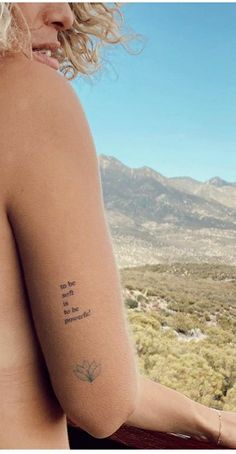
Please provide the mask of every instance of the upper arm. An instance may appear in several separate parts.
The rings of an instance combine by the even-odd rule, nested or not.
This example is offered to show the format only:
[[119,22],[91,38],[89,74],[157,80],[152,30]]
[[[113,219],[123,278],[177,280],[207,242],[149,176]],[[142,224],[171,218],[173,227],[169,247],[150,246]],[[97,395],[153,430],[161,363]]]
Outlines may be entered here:
[[21,105],[21,117],[17,119],[12,148],[15,158],[10,160],[12,177],[9,185],[7,210],[18,248],[36,331],[41,345],[55,393],[62,407],[72,421],[94,434],[103,432],[102,426],[106,423],[104,431],[114,432],[132,410],[136,396],[136,364],[123,304],[119,274],[113,252],[112,242],[105,215],[97,156],[87,122],[77,97],[67,81],[50,69],[37,63],[31,65],[25,82],[31,87],[32,96],[24,99]]

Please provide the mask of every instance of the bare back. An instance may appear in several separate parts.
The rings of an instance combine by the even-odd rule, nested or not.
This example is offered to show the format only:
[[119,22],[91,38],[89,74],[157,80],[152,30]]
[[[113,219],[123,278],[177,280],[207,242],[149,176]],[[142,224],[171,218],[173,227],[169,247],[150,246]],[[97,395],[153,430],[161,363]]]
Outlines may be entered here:
[[[69,449],[66,421],[66,417],[57,400],[50,382],[48,373],[38,340],[34,328],[20,261],[14,236],[5,208],[6,190],[6,181],[9,176],[7,170],[11,154],[8,148],[8,135],[12,134],[14,122],[14,111],[12,102],[8,102],[11,96],[11,88],[15,78],[19,76],[18,71],[10,70],[11,62],[9,66],[0,64],[0,127],[1,131],[0,138],[0,170],[1,174],[0,185],[0,271],[1,279],[0,296],[0,393],[1,397],[0,408],[1,419],[0,430],[0,449],[28,448],[41,449]],[[15,99],[16,109],[19,101]],[[19,137],[19,141],[25,138]]]

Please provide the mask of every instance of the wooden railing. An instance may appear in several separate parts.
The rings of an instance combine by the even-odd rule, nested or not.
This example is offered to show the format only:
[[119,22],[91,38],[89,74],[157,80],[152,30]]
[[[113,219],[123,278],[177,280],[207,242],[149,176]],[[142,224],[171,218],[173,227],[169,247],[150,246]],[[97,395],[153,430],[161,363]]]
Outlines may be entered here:
[[68,425],[68,432],[70,444],[70,449],[228,449],[222,446],[218,446],[214,443],[205,442],[179,435],[172,435],[154,431],[149,431],[129,426],[122,425],[118,431],[108,438],[98,439],[91,436],[82,430]]

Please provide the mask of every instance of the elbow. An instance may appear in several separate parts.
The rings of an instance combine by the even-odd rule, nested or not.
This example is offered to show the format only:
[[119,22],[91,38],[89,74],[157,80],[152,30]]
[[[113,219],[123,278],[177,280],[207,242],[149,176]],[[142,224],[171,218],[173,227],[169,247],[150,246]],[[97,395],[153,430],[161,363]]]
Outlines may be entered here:
[[87,433],[88,433],[95,438],[102,439],[107,438],[114,434],[124,423],[125,422],[119,422],[117,425],[117,421],[112,423],[114,424],[112,426],[111,422],[108,426],[108,422],[104,422],[104,423],[105,424],[101,425],[91,432],[92,431],[87,431]]
[[[121,426],[127,422],[136,409],[140,383],[139,375],[136,368],[131,371],[134,372],[128,384],[127,383],[127,379],[123,380],[122,386],[117,386],[114,390],[114,386],[104,386],[104,390],[94,394],[92,399],[84,396],[79,401],[66,399],[68,413],[64,407],[64,410],[70,421],[95,438],[107,438],[116,432]],[[72,405],[67,405],[69,401]]]
[[101,439],[106,438],[110,436],[116,432],[128,419],[134,410],[134,406],[132,405],[125,409],[120,405],[120,410],[116,412],[111,408],[103,415],[96,409],[90,412],[85,415],[79,415],[73,412],[73,414],[67,415],[67,419],[73,424],[71,425],[78,427],[86,432],[90,435],[95,438]]
[[123,424],[125,424],[131,414],[134,410],[132,407],[132,410],[128,411],[125,413],[117,415],[114,415],[109,421],[109,418],[106,419],[106,418],[102,421],[97,421],[95,427],[90,431],[86,431],[95,438],[101,439],[110,437],[112,435],[117,431],[118,431]]

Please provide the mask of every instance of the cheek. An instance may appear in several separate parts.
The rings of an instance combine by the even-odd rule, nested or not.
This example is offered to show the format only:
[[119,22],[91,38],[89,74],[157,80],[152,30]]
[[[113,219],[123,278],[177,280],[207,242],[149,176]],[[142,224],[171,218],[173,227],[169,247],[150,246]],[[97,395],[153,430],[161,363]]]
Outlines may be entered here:
[[40,5],[32,3],[18,3],[19,8],[21,11],[29,27],[34,25],[40,12]]

